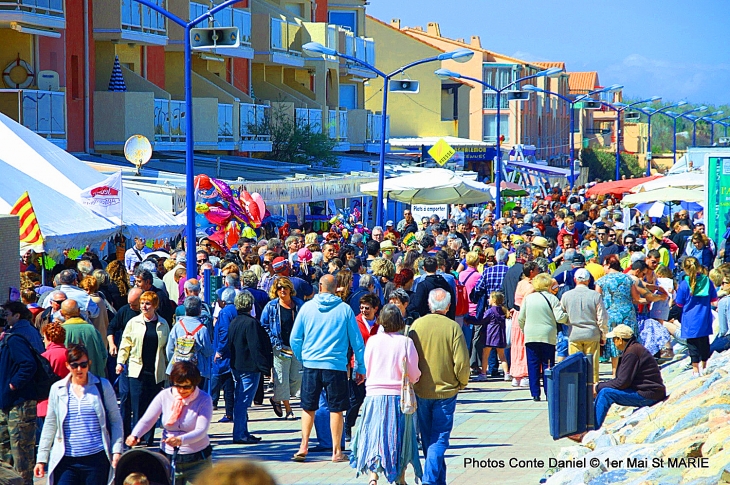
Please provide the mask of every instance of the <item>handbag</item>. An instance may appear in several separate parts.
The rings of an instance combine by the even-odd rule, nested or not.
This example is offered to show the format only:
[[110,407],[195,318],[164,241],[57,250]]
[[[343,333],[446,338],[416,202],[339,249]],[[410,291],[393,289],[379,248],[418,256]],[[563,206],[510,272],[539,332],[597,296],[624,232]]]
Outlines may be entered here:
[[511,318],[506,318],[505,321],[506,346],[509,347],[511,346],[512,320]]
[[416,397],[413,385],[410,381],[408,373],[408,365],[407,356],[408,342],[411,338],[407,338],[406,343],[406,354],[402,360],[402,372],[401,395],[400,407],[403,414],[409,415],[415,413],[417,408],[417,404]]

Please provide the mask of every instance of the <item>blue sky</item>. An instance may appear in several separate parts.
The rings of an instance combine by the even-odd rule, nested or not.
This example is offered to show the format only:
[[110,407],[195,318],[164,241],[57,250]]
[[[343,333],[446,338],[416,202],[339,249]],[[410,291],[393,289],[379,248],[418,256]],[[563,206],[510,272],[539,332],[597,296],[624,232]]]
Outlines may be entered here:
[[730,104],[730,0],[696,0],[692,1],[666,0],[522,0],[518,2],[489,0],[370,0],[366,13],[387,22],[398,17],[402,26],[426,26],[428,22],[439,22],[442,36],[468,39],[472,35],[480,35],[483,48],[529,61],[564,61],[568,71],[598,71],[601,85],[621,84],[625,86],[624,95],[630,98],[662,96],[664,102],[683,100],[693,103]]

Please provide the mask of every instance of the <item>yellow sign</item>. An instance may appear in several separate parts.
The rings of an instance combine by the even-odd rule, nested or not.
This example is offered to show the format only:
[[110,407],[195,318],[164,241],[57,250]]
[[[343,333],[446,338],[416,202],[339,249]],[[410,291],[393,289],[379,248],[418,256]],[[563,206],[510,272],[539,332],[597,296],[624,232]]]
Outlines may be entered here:
[[428,150],[428,154],[440,165],[442,166],[455,154],[455,150],[443,139],[440,139],[432,148]]

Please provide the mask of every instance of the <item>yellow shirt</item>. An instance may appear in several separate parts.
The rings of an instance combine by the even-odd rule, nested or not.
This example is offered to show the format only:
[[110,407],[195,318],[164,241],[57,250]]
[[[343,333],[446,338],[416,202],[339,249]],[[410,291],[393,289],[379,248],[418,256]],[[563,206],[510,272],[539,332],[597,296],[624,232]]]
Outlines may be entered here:
[[604,267],[596,263],[587,263],[585,267],[593,277],[596,281],[605,275]]

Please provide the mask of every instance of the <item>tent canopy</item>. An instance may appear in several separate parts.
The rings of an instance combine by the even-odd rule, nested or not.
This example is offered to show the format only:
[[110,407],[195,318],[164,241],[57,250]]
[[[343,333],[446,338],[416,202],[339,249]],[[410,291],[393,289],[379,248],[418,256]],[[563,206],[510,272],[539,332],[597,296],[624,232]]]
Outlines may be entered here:
[[670,187],[686,189],[695,189],[704,187],[706,181],[704,172],[693,172],[665,176],[637,185],[630,190],[633,193],[656,190],[657,189]]
[[705,194],[703,190],[693,190],[674,188],[669,187],[655,190],[626,195],[621,202],[621,206],[626,207],[631,207],[641,203],[665,202],[678,201],[703,203]]
[[[30,197],[35,207],[39,199],[54,192],[63,197],[54,206],[54,215],[37,216],[45,236],[44,220],[66,216],[68,201],[79,201],[81,191],[94,184],[104,180],[108,177],[93,169],[69,153],[4,115],[0,113],[0,166],[12,168],[25,174],[40,185],[38,192],[29,190]],[[137,236],[147,239],[159,239],[173,237],[180,233],[184,227],[170,215],[155,207],[131,190],[124,189],[122,194],[123,212],[122,221],[125,235],[129,237]],[[60,247],[65,248],[87,244],[93,241],[83,238],[84,234],[92,235],[98,229],[107,226],[100,223],[99,218],[118,228],[119,221],[110,221],[94,214],[87,209],[87,217],[91,224],[76,225],[72,224],[75,243]],[[10,202],[12,206],[20,193]],[[5,191],[0,196],[5,200]]]
[[590,188],[586,192],[586,196],[601,195],[613,195],[620,196],[630,191],[634,187],[662,176],[658,175],[654,175],[654,176],[632,179],[621,180],[599,183]]
[[[432,168],[424,171],[386,179],[384,185],[384,193],[386,197],[397,201],[414,204],[443,204],[460,203],[471,204],[485,202],[493,199],[488,188],[485,184],[460,177],[450,170],[439,168]],[[360,189],[362,193],[374,196],[378,195],[378,182],[372,182],[361,185]]]

